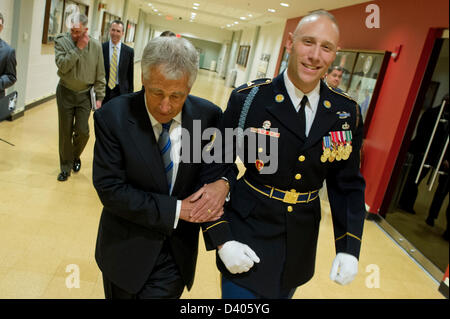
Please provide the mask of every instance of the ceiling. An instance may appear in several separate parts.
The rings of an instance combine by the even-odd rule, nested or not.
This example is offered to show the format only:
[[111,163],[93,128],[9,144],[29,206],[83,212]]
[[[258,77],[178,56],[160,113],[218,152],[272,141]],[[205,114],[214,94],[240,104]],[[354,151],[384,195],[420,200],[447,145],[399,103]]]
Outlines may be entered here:
[[[290,0],[198,0],[131,0],[132,3],[148,14],[158,15],[164,17],[169,20],[177,20],[232,30],[237,30],[245,27],[258,25],[262,26],[277,23],[282,23],[287,19],[302,16],[313,10],[320,9],[330,10],[360,3],[367,2],[367,0],[318,0],[312,1]],[[281,3],[285,3],[290,6],[282,6]],[[271,12],[269,9],[276,10]]]

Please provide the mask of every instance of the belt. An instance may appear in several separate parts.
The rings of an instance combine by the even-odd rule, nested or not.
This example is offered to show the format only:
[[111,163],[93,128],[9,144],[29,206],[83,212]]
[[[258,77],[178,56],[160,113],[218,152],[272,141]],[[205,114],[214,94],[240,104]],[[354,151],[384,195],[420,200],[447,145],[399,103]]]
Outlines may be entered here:
[[287,191],[281,190],[271,186],[266,185],[256,184],[255,183],[251,184],[248,180],[244,178],[245,183],[256,191],[270,198],[279,200],[285,203],[293,204],[302,203],[308,203],[318,198],[319,190],[316,190],[304,193],[300,193],[293,191]]

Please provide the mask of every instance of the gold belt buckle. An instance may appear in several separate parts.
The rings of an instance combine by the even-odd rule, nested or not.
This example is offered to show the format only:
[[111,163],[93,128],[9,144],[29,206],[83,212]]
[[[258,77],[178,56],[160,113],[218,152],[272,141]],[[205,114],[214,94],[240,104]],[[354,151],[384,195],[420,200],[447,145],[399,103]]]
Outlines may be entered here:
[[285,203],[294,204],[298,203],[297,202],[298,197],[299,193],[295,192],[286,191],[284,195],[284,197],[282,201]]

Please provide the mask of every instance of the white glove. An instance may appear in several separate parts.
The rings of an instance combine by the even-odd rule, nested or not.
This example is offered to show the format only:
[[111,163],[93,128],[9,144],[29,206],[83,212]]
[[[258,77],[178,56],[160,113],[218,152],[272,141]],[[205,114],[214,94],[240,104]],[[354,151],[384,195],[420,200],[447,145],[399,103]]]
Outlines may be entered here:
[[346,285],[352,282],[356,275],[358,271],[358,262],[357,258],[352,255],[345,253],[338,253],[335,258],[333,262],[330,274],[330,279],[342,285]]
[[249,269],[253,267],[254,263],[259,263],[260,261],[259,257],[256,254],[249,246],[236,241],[227,241],[218,251],[219,256],[226,267],[232,274],[241,273],[249,271]]

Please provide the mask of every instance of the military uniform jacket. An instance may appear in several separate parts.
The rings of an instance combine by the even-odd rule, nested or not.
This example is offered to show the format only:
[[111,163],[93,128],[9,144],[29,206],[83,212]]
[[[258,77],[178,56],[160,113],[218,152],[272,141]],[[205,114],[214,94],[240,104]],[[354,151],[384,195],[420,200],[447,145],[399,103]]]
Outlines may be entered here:
[[[313,276],[321,211],[320,198],[304,203],[288,203],[261,193],[261,185],[274,186],[275,193],[280,190],[302,193],[319,190],[326,181],[333,222],[336,252],[344,252],[359,257],[365,210],[364,192],[365,182],[359,170],[363,128],[359,107],[356,102],[344,95],[332,90],[321,81],[319,105],[307,139],[299,129],[299,118],[286,90],[282,74],[272,80],[268,79],[254,81],[235,89],[231,94],[221,127],[222,131],[240,126],[244,129],[243,139],[235,138],[234,143],[234,157],[238,152],[246,168],[245,175],[234,184],[231,191],[231,199],[225,206],[222,227],[227,222],[231,238],[250,246],[262,260],[246,273],[231,275],[217,256],[218,267],[222,274],[236,283],[269,298],[275,298],[281,290],[296,287],[307,282]],[[351,136],[352,150],[345,159],[322,161],[324,153],[324,137],[336,137],[335,132],[344,132],[340,136]],[[253,98],[244,122],[241,115],[244,105],[248,104],[250,93]],[[277,156],[270,157],[271,153],[277,151]]]

